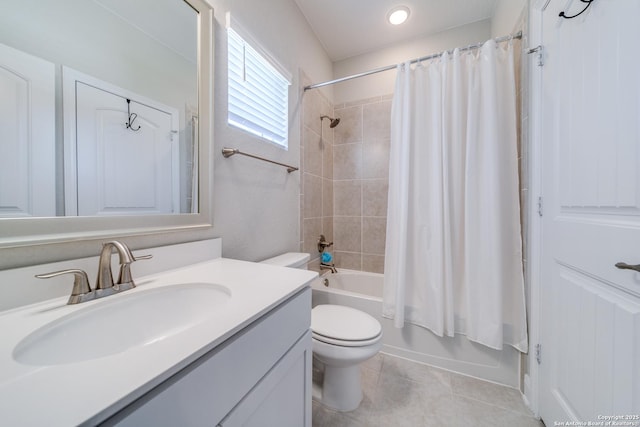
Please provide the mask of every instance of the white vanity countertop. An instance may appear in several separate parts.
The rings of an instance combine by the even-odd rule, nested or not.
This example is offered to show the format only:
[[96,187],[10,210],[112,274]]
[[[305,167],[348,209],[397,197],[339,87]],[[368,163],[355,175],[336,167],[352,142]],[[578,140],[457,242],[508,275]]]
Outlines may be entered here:
[[[93,425],[114,414],[288,298],[309,285],[318,273],[262,264],[219,258],[215,260],[136,279],[136,289],[89,302],[66,306],[67,296],[0,313],[0,412],[0,424],[10,426],[69,426],[82,424]],[[79,362],[47,366],[32,366],[19,363],[13,357],[13,349],[25,337],[43,325],[74,312],[116,298],[168,285],[195,282],[206,282],[226,286],[231,292],[231,297],[204,321],[184,331],[144,345],[136,346],[117,354]]]

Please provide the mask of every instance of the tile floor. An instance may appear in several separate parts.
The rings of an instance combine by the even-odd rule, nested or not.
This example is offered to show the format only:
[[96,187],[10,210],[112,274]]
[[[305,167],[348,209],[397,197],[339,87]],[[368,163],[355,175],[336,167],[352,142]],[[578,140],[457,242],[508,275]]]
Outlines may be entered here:
[[365,363],[362,368],[362,378],[364,398],[359,408],[351,413],[337,413],[313,401],[313,427],[453,427],[481,426],[494,427],[544,427],[543,423],[535,419],[523,402],[519,391],[506,387],[464,376],[380,353],[375,357]]

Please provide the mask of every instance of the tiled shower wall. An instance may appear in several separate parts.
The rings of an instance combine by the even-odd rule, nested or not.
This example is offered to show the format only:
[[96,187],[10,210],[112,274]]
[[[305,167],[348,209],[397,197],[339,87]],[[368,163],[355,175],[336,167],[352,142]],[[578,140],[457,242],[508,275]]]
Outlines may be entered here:
[[[311,254],[309,268],[317,271],[319,267],[318,237],[322,234],[335,245],[328,250],[333,254],[336,267],[383,273],[386,226],[391,96],[379,97],[333,106],[320,90],[312,90],[304,93],[301,126],[302,139],[301,154],[302,175],[300,204],[301,250]],[[322,115],[341,118],[337,128],[331,129],[328,120],[320,121]],[[303,76],[301,82],[311,83]]]
[[335,261],[337,267],[383,273],[386,227],[390,131],[391,95],[333,106],[335,115],[341,119],[340,124],[335,128],[333,152],[333,221]]
[[[311,259],[308,268],[319,271],[319,253],[317,249],[317,241],[320,234],[324,234],[327,241],[333,241],[333,148],[334,130],[329,128],[329,123],[326,119],[321,123],[320,116],[325,115],[333,117],[333,107],[321,90],[311,90],[304,93],[303,98],[301,117],[301,139],[300,160],[302,176],[301,181],[300,212],[300,251],[310,253]],[[300,80],[306,85],[311,84],[310,80],[303,75]]]

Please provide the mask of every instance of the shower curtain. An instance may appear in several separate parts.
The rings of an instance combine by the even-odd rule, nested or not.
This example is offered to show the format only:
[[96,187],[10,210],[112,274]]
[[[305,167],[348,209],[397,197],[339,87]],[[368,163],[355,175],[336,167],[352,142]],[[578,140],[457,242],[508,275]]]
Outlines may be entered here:
[[458,49],[426,64],[418,63],[413,69],[409,63],[399,65],[392,108],[391,143],[383,309],[383,316],[394,319],[395,327],[402,327],[406,321],[427,328],[439,336],[464,334],[471,340],[501,351],[504,342],[525,353],[528,345],[526,328],[519,199],[515,89],[512,43],[499,47],[491,39],[475,52],[461,53]]

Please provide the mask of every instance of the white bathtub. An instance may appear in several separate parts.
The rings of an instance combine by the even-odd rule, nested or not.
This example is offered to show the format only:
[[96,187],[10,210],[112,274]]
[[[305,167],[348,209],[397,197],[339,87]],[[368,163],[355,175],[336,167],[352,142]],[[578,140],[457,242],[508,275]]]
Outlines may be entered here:
[[[437,336],[427,329],[407,323],[402,329],[395,328],[391,319],[382,318],[382,303],[383,275],[379,274],[343,269],[339,269],[337,274],[325,273],[312,284],[313,293],[312,300],[313,307],[319,304],[335,304],[349,306],[366,312],[379,320],[383,328],[383,352],[449,370],[518,388],[520,354],[510,346],[505,346],[501,352],[470,341],[464,336],[458,334],[455,338]],[[324,285],[326,279],[328,286]]]

